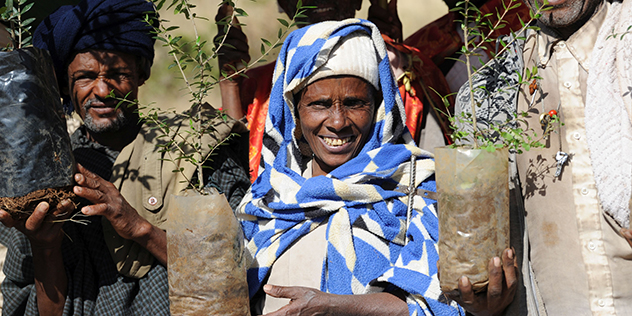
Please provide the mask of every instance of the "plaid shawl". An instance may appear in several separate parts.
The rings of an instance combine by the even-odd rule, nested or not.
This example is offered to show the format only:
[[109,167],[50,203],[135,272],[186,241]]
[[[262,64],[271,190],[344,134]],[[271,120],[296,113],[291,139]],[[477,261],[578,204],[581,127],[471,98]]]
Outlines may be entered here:
[[[440,315],[460,313],[457,308],[439,302],[440,291],[436,272],[438,224],[434,201],[419,196],[415,196],[415,209],[408,227],[406,223],[408,196],[391,188],[409,185],[411,155],[416,156],[416,186],[434,191],[434,163],[428,154],[415,146],[405,125],[403,105],[389,66],[385,45],[377,28],[366,20],[350,19],[340,22],[325,22],[296,30],[288,36],[277,61],[263,143],[262,162],[259,176],[244,199],[238,211],[248,244],[247,248],[253,261],[248,272],[248,279],[251,297],[258,291],[275,260],[296,240],[305,235],[327,219],[327,256],[323,265],[321,291],[337,294],[359,294],[384,291],[396,287],[408,292],[407,301],[411,315],[426,314]],[[325,176],[319,176],[306,179],[301,176],[312,153],[296,125],[293,91],[328,59],[331,50],[341,38],[358,31],[368,33],[373,40],[379,63],[380,83],[384,101],[377,108],[372,133],[360,154]],[[406,234],[411,242],[406,244]]]

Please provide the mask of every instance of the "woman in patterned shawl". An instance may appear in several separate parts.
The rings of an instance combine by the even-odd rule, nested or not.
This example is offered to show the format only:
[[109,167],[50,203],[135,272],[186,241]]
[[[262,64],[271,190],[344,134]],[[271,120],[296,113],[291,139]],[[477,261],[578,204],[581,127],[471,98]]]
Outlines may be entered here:
[[[277,61],[264,137],[260,174],[237,211],[244,229],[251,263],[248,278],[253,315],[263,312],[272,315],[316,314],[401,315],[448,315],[464,313],[459,307],[439,302],[440,292],[437,276],[437,252],[438,224],[434,196],[434,164],[427,153],[416,147],[405,124],[404,108],[391,73],[384,43],[377,28],[367,20],[351,19],[340,22],[325,22],[296,30],[287,38]],[[411,187],[414,194],[409,197],[406,193]]]

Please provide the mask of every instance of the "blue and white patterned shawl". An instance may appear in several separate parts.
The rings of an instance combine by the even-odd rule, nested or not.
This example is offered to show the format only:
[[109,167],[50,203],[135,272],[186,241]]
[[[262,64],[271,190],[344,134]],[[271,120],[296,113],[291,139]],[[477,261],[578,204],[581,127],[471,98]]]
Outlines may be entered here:
[[[361,294],[389,290],[393,285],[408,292],[407,301],[411,315],[449,315],[461,313],[459,309],[439,302],[440,291],[437,276],[437,255],[438,223],[434,201],[417,196],[410,226],[406,228],[407,196],[390,188],[398,185],[409,186],[410,155],[418,157],[416,164],[416,185],[421,188],[434,191],[434,163],[429,154],[415,146],[405,125],[403,104],[390,70],[385,45],[377,28],[367,20],[350,19],[340,22],[323,22],[291,32],[284,44],[277,61],[264,138],[260,174],[240,206],[238,212],[248,244],[248,251],[253,261],[248,272],[248,280],[251,297],[258,291],[275,260],[295,241],[308,233],[327,219],[327,256],[322,268],[321,291],[337,294]],[[319,176],[306,179],[301,176],[311,152],[296,124],[293,91],[327,60],[332,49],[341,38],[358,31],[369,33],[378,55],[380,83],[384,101],[377,108],[372,133],[360,154],[325,176]],[[405,244],[406,233],[411,241]]]

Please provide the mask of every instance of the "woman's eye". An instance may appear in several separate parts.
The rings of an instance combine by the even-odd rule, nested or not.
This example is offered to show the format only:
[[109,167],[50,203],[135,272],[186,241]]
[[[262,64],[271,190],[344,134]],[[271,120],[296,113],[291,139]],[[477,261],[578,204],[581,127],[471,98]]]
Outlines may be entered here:
[[316,109],[326,109],[330,106],[329,105],[327,102],[321,101],[315,101],[317,102],[312,102],[307,105],[309,108]]
[[370,105],[366,102],[362,100],[356,99],[352,99],[354,100],[348,100],[345,102],[345,106],[348,108],[353,108],[351,109],[360,108]]

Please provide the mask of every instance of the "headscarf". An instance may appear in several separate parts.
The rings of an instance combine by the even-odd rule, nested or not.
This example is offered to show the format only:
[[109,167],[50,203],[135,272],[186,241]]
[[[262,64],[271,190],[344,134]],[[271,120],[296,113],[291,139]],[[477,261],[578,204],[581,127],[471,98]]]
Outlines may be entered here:
[[[327,253],[321,278],[321,291],[338,294],[359,294],[388,291],[395,287],[408,292],[407,301],[411,314],[456,314],[458,309],[439,302],[440,291],[436,272],[438,223],[433,200],[416,196],[411,220],[407,226],[406,221],[408,197],[403,193],[387,188],[408,186],[411,173],[411,155],[415,157],[415,187],[434,191],[434,162],[427,158],[431,155],[415,146],[405,125],[404,108],[391,72],[384,43],[376,26],[365,20],[350,19],[340,22],[325,22],[302,28],[291,33],[286,40],[277,59],[263,144],[261,172],[237,211],[248,243],[247,248],[252,263],[248,272],[248,283],[251,297],[258,291],[276,259],[298,239],[327,220]],[[305,178],[301,175],[312,153],[300,131],[295,114],[294,95],[314,73],[326,64],[337,44],[356,32],[365,33],[371,38],[378,66],[380,89],[384,99],[376,108],[373,126],[365,145],[359,154],[325,176]],[[406,244],[406,235],[412,241]]]
[[[150,31],[154,29],[145,21],[146,16],[151,18],[153,23],[157,26],[156,12],[153,4],[145,0],[84,0],[75,6],[67,5],[61,7],[41,22],[35,31],[33,37],[33,46],[50,51],[59,85],[64,87],[68,64],[76,53],[89,49],[108,50],[116,51],[144,57],[151,65],[154,57],[154,39]],[[72,105],[68,96],[63,96],[66,109],[72,112]]]

